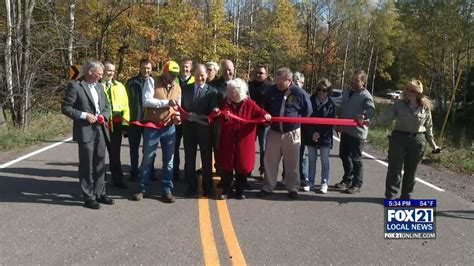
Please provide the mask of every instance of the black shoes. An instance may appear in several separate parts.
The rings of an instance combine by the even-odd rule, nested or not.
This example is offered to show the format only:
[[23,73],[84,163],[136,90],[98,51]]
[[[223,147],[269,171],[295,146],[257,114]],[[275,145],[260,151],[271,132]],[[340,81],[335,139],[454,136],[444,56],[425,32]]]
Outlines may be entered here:
[[335,187],[341,190],[345,190],[349,188],[350,188],[351,184],[351,181],[349,180],[347,181],[343,180],[340,182],[335,184]]
[[92,209],[100,209],[100,205],[97,201],[92,199],[87,199],[89,200],[85,200],[84,205],[86,207]]
[[354,185],[350,187],[344,191],[345,193],[350,194],[356,194],[360,192],[361,188],[362,187]]
[[246,199],[245,195],[242,193],[231,193],[227,194],[222,194],[217,198],[221,200],[225,200],[231,198],[238,199],[236,200],[241,200]]
[[288,193],[288,197],[292,200],[296,200],[298,197],[298,193],[295,191],[291,191]]
[[103,195],[99,197],[96,200],[97,202],[108,205],[112,205],[114,204],[114,200],[106,195]]
[[229,198],[229,196],[225,194],[220,194],[222,195],[219,195],[218,199],[221,200],[225,200]]
[[240,200],[246,199],[246,196],[242,193],[237,193],[234,197],[235,199]]
[[96,200],[90,199],[85,200],[84,205],[86,207],[92,209],[100,209],[100,205],[99,203],[110,205],[112,205],[114,204],[114,200],[105,195],[102,196],[97,198]]

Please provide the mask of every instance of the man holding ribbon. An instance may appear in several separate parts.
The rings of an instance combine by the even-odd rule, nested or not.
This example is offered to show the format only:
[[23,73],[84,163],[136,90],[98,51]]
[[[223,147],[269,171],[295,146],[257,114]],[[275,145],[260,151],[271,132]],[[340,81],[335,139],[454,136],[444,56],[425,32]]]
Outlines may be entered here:
[[130,119],[128,97],[125,87],[122,83],[114,79],[115,71],[115,65],[110,61],[104,61],[105,73],[105,77],[102,81],[108,99],[112,110],[111,114],[112,116],[112,123],[109,123],[109,129],[111,141],[108,147],[109,157],[109,169],[111,173],[114,186],[124,189],[128,188],[124,181],[122,166],[120,157],[121,157],[122,134],[127,137],[127,130],[128,122]]
[[312,112],[312,106],[308,95],[300,88],[292,82],[293,74],[289,68],[281,68],[276,71],[276,84],[269,89],[265,95],[264,100],[264,107],[272,117],[282,117],[289,118],[289,122],[273,122],[267,135],[264,161],[265,167],[264,185],[258,195],[259,197],[263,197],[272,193],[276,185],[279,163],[282,157],[285,163],[285,184],[290,199],[297,199],[297,192],[300,185],[299,162],[299,154],[301,142],[300,123],[296,121],[291,121],[291,118],[302,117],[308,117]]
[[[362,150],[368,134],[368,127],[362,124],[358,126],[339,126],[336,130],[340,135],[340,148],[339,157],[341,158],[344,170],[344,175],[341,182],[336,184],[336,187],[347,193],[352,194],[359,193],[363,182],[363,165]],[[373,117],[375,110],[374,102],[372,96],[366,88],[367,80],[367,76],[364,70],[357,70],[352,74],[351,87],[343,92],[340,115],[339,118],[347,118],[354,119],[360,122]]]
[[78,80],[70,81],[66,89],[64,100],[62,106],[62,113],[67,116],[73,119],[73,140],[77,142],[79,147],[79,179],[83,195],[85,199],[85,207],[93,209],[100,209],[100,203],[111,205],[114,204],[114,200],[110,198],[106,195],[105,181],[105,158],[106,142],[109,138],[108,133],[103,124],[108,122],[110,115],[110,107],[104,91],[99,82],[102,77],[104,68],[103,64],[97,60],[90,60],[85,63],[83,67],[83,76]]
[[139,184],[139,191],[134,195],[133,199],[138,201],[143,199],[150,180],[150,170],[153,163],[157,148],[159,143],[161,143],[163,165],[161,179],[163,193],[162,198],[164,202],[169,203],[175,202],[175,198],[172,193],[173,187],[173,160],[175,140],[175,124],[180,123],[179,113],[177,111],[177,106],[181,101],[181,88],[175,81],[179,73],[179,65],[173,61],[167,61],[164,66],[162,75],[155,78],[151,78],[146,80],[143,92],[143,105],[145,108],[145,113],[144,120],[150,122],[153,126],[146,127],[144,131],[144,151],[143,158],[140,169]]
[[186,85],[183,89],[182,106],[189,114],[189,118],[183,122],[183,138],[185,157],[185,174],[187,186],[186,197],[193,197],[197,195],[198,191],[198,180],[196,174],[196,161],[197,147],[199,144],[202,165],[203,169],[203,180],[202,182],[203,196],[208,197],[213,196],[212,175],[212,129],[207,118],[217,107],[217,90],[206,83],[207,76],[206,67],[202,64],[197,64],[195,68],[195,83]]

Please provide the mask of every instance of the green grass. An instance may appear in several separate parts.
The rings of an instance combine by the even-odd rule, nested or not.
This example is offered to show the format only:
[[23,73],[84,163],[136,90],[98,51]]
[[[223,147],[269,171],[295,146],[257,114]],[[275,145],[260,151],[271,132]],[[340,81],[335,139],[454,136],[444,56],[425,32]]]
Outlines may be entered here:
[[29,146],[45,141],[53,139],[60,135],[66,134],[72,132],[72,120],[71,120],[63,115],[58,111],[54,111],[48,114],[32,113],[32,117],[30,126],[24,130],[14,127],[10,120],[0,126],[0,151],[6,151]]
[[[427,149],[425,153],[425,158],[434,166],[442,166],[454,171],[472,174],[474,173],[474,152],[472,144],[469,140],[450,139],[449,134],[444,141],[442,145],[436,143],[440,146],[446,146],[442,153],[438,154],[432,154],[429,145],[427,145]],[[387,153],[388,149],[388,140],[387,136],[391,133],[393,127],[391,124],[386,126],[376,127],[370,128],[368,138],[369,143],[381,150]],[[379,104],[377,106],[376,114],[380,113],[390,105],[386,104]],[[440,125],[435,125],[435,140],[438,141],[438,134]]]
[[472,174],[474,173],[474,152],[472,149],[460,148],[446,148],[442,153],[434,155],[429,152],[426,153],[426,157],[432,162],[436,165],[441,165],[445,167],[453,170],[467,173]]

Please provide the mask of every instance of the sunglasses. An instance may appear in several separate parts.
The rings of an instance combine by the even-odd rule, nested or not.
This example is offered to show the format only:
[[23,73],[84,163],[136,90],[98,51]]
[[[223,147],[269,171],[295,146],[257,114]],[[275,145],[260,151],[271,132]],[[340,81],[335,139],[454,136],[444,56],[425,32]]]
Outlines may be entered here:
[[328,91],[329,90],[320,89],[315,90],[318,92],[327,93]]
[[257,75],[262,75],[267,73],[261,72],[256,72]]

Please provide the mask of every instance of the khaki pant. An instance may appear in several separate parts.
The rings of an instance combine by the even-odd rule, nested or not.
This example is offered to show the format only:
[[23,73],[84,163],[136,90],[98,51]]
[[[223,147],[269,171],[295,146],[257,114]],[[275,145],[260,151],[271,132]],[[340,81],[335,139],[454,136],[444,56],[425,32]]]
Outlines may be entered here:
[[300,130],[299,128],[287,133],[283,133],[273,130],[269,130],[267,135],[264,160],[265,168],[265,175],[263,189],[268,192],[272,192],[276,185],[279,164],[282,157],[285,165],[285,186],[288,191],[298,191],[300,185],[299,162],[299,153],[301,142],[301,137]]

